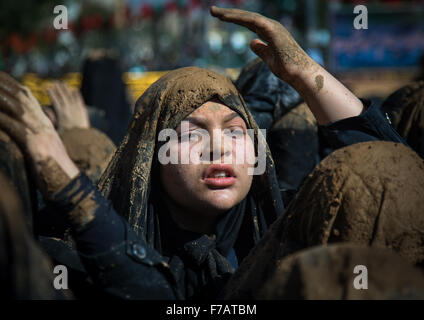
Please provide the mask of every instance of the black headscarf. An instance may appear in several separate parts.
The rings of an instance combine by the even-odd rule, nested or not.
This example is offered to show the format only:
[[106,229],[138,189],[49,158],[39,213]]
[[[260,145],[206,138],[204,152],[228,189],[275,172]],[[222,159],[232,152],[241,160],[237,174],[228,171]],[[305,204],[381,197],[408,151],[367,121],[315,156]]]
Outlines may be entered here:
[[118,58],[105,56],[98,59],[88,59],[84,62],[82,74],[81,93],[86,104],[92,106],[105,112],[106,122],[105,128],[99,112],[92,112],[94,118],[93,125],[99,125],[98,129],[104,131],[112,140],[117,145],[120,143],[124,135],[131,116],[131,109],[126,94],[125,84],[122,79],[122,71]]
[[161,189],[158,176],[158,163],[157,154],[160,144],[156,142],[159,132],[166,128],[176,129],[183,119],[207,101],[217,99],[240,115],[245,121],[248,128],[254,129],[256,152],[258,143],[266,144],[265,139],[260,133],[241,96],[229,79],[211,71],[194,67],[188,67],[169,72],[153,84],[137,101],[134,115],[124,139],[101,179],[99,186],[106,198],[110,199],[116,211],[127,219],[137,233],[164,256],[169,257],[169,263],[178,281],[181,295],[187,298],[216,296],[234,269],[226,258],[232,249],[240,262],[265,233],[268,227],[284,209],[278,185],[273,162],[268,147],[266,147],[266,170],[264,174],[254,177],[252,186],[246,198],[222,217],[217,223],[215,235],[210,236],[180,229],[173,220],[164,204],[163,197],[168,197],[168,201],[172,201]]
[[261,129],[270,129],[275,122],[292,109],[304,101],[297,91],[284,81],[275,76],[264,62],[258,57],[243,68],[235,84],[237,88],[243,97],[250,111],[253,115],[257,123]]
[[29,230],[33,231],[33,212],[35,212],[37,208],[37,198],[36,189],[27,172],[27,166],[25,162],[24,156],[20,149],[8,135],[2,131],[0,131],[0,169],[12,183],[15,190],[20,196],[22,203],[22,209],[25,217],[25,221]]
[[382,110],[389,115],[392,125],[396,130],[407,142],[409,146],[413,149],[424,159],[424,81],[416,81],[401,88],[389,96],[382,104]]

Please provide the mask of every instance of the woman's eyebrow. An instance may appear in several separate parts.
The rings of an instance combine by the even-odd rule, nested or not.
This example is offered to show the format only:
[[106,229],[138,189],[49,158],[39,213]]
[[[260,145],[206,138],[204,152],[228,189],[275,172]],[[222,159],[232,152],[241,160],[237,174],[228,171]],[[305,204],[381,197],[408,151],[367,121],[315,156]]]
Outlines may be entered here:
[[[183,121],[187,121],[191,123],[200,127],[202,127],[206,126],[207,122],[207,120],[202,117],[190,116]],[[232,113],[226,116],[223,120],[224,123],[228,122],[235,118],[240,117],[240,115],[236,112],[232,112]]]
[[232,112],[231,114],[227,115],[224,119],[224,123],[227,122],[228,122],[235,118],[239,117],[241,118],[239,114],[236,112]]
[[206,126],[205,125],[206,122],[205,119],[200,118],[192,116],[187,117],[184,121],[187,121],[191,123],[200,127]]

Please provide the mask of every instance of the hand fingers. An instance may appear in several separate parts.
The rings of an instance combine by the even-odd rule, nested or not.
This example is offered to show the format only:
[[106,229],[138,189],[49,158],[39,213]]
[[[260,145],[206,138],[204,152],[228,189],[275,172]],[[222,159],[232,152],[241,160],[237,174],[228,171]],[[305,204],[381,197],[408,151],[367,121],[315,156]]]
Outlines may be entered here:
[[[266,18],[259,14],[251,12],[238,9],[229,9],[219,8],[213,5],[210,10],[212,16],[216,17],[223,21],[230,22],[243,26],[256,33],[260,32],[260,31],[264,32],[268,26],[270,20]],[[268,40],[267,38],[263,40]]]
[[257,55],[266,63],[269,61],[267,61],[271,56],[272,58],[272,51],[270,47],[265,43],[262,41],[258,39],[255,39],[251,41],[250,46],[253,52]]
[[46,106],[42,108],[44,113],[49,119],[52,123],[55,129],[57,129],[57,118],[56,113],[52,107],[50,106]]
[[37,109],[42,110],[38,100],[35,97],[31,91],[27,86],[21,85],[21,92],[18,92],[17,96],[22,104],[23,102],[24,104],[24,110],[26,106],[31,106]]
[[80,112],[84,119],[84,127],[90,127],[90,120],[87,107],[86,106],[84,102],[81,94],[79,90],[77,89],[78,90],[74,90],[74,96],[77,106],[78,107]]
[[84,111],[85,107],[84,103],[83,103],[78,90],[72,90],[72,96],[75,103],[75,107],[81,111],[82,112]]
[[65,103],[57,82],[53,82],[53,86],[47,90],[52,103],[53,108],[58,115],[59,117],[62,108]]
[[66,102],[66,107],[71,107],[73,103],[73,97],[71,91],[66,83],[62,81],[59,82],[59,87],[62,94]]
[[20,102],[15,96],[11,94],[3,88],[0,88],[0,111],[10,115],[11,116],[19,118],[22,116],[24,111],[22,106]]
[[74,92],[74,98],[77,103],[77,104],[82,105],[86,110],[86,106],[81,94],[79,90],[77,89],[75,89]]
[[21,85],[17,81],[7,74],[3,72],[0,71],[0,88],[1,88],[10,94],[13,95],[17,94],[21,89]]
[[6,114],[2,112],[0,112],[0,128],[4,130],[11,138],[23,148],[25,149],[26,147],[25,142],[26,144],[26,138],[27,128],[20,122]]

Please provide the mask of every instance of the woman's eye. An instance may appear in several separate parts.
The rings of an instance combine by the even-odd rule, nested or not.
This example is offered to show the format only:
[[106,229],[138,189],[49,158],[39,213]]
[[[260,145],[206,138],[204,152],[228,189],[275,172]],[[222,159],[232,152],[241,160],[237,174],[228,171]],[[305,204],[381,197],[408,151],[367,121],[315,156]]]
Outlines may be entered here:
[[194,131],[189,132],[181,133],[179,136],[180,141],[184,142],[191,141],[196,141],[201,137],[201,133]]
[[201,134],[195,131],[193,132],[191,132],[190,135],[190,140],[196,140],[201,137]]
[[241,128],[233,128],[229,130],[230,134],[235,138],[239,138],[244,136],[245,134],[244,130]]

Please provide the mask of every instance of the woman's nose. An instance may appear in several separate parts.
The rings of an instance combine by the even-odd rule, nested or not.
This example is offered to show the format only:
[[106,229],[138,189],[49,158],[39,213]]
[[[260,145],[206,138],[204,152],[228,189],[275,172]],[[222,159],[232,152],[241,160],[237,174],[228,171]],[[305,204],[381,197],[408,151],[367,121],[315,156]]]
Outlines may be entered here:
[[212,161],[216,161],[224,158],[230,154],[231,152],[231,147],[224,137],[223,131],[219,129],[215,129],[210,137],[209,150],[210,160]]

